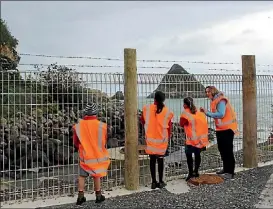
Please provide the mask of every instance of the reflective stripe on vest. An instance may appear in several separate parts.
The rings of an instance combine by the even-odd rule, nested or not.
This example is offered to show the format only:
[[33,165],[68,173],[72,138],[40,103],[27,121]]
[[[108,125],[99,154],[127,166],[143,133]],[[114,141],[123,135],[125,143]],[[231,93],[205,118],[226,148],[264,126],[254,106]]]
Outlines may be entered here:
[[231,112],[233,119],[231,120],[227,120],[229,121],[222,122],[222,119],[215,119],[215,120],[216,124],[215,122],[216,127],[220,127],[218,128],[228,125],[230,125],[237,122],[236,117],[234,115],[234,110],[233,112],[229,103],[225,106],[229,109],[230,113]]
[[196,136],[196,128],[195,121],[192,115],[189,113],[185,111],[183,111],[183,114],[187,115],[188,119],[191,121],[192,127],[192,137],[190,137],[186,136],[188,140],[200,140],[205,138],[208,137],[208,134],[204,134],[200,136]]
[[[102,152],[103,146],[103,123],[101,122],[99,122],[98,131],[98,146],[101,152]],[[104,162],[109,160],[109,157],[98,158],[94,158],[86,159],[79,157],[82,162],[86,164],[93,163],[99,163]],[[75,125],[75,130],[78,137],[81,142],[80,128],[80,124],[79,123]]]
[[91,169],[87,170],[89,169],[85,170],[85,171],[92,175],[94,175],[102,173],[107,172],[107,169],[99,168],[101,169],[89,170]]
[[165,154],[166,150],[166,149],[155,148],[155,147],[150,146],[146,146],[146,150],[154,153],[160,153]]

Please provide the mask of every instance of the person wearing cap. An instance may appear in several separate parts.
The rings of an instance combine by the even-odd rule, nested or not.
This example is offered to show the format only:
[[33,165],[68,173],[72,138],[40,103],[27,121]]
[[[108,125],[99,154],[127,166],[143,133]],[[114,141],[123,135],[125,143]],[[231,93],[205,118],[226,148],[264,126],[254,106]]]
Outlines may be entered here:
[[109,154],[106,148],[107,136],[107,124],[102,122],[97,119],[98,108],[97,108],[96,104],[88,104],[82,113],[84,114],[83,119],[79,120],[79,122],[73,126],[73,138],[74,144],[79,153],[80,167],[78,181],[78,192],[77,205],[81,205],[82,203],[86,202],[86,198],[84,196],[85,179],[89,176],[93,176],[94,185],[94,189],[96,197],[95,203],[103,202],[105,199],[101,192],[101,178],[107,176],[107,171],[110,165]]

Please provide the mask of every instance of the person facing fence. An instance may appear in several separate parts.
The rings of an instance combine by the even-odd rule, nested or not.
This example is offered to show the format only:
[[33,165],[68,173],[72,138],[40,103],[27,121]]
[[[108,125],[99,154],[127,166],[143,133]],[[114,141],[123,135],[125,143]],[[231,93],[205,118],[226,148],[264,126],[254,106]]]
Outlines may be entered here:
[[218,147],[223,163],[223,169],[217,172],[217,174],[225,174],[227,177],[232,178],[234,177],[235,165],[235,160],[233,150],[233,145],[234,135],[238,133],[238,126],[235,112],[232,106],[229,101],[224,95],[223,93],[218,91],[215,86],[206,86],[206,93],[207,97],[211,100],[210,107],[211,110],[209,111],[201,107],[200,110],[206,114],[206,116],[213,118],[215,123],[216,129],[216,135]]
[[85,179],[89,176],[93,176],[95,194],[96,196],[96,203],[99,203],[105,200],[105,196],[102,195],[101,190],[101,185],[100,178],[107,175],[107,171],[110,165],[109,154],[106,148],[107,134],[107,124],[104,123],[98,120],[96,116],[98,112],[96,104],[88,104],[84,110],[84,117],[76,124],[73,127],[74,135],[73,133],[74,145],[79,150],[80,166],[80,170],[78,180],[78,192],[77,205],[81,205],[82,203],[86,202],[86,198],[84,196]]
[[[166,184],[163,180],[164,164],[164,158],[167,154],[169,141],[171,135],[171,131],[172,123],[171,121],[174,115],[173,112],[168,109],[164,104],[165,98],[165,94],[160,91],[156,91],[154,99],[154,103],[143,106],[143,112],[141,120],[144,126],[146,142],[146,146],[145,151],[150,157],[150,169],[152,181],[151,189],[162,188],[166,186]],[[156,160],[158,164],[159,182],[157,182],[156,177]]]
[[[197,110],[193,102],[193,98],[187,96],[184,100],[184,106],[183,104],[184,110],[180,117],[180,126],[185,128],[184,129],[186,137],[185,146],[185,152],[187,159],[187,163],[189,172],[186,181],[194,177],[199,177],[199,172],[198,172],[201,162],[201,151],[205,150],[207,145],[209,144],[208,137],[208,124],[205,115]],[[196,155],[195,156],[195,166],[193,170],[193,159],[192,154]]]

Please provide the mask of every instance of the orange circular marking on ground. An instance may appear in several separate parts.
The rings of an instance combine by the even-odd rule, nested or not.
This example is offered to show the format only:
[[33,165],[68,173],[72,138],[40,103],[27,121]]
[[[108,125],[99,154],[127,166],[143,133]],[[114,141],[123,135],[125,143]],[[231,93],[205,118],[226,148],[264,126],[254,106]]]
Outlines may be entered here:
[[202,184],[219,184],[224,182],[224,179],[221,177],[217,175],[213,174],[205,174],[201,175],[197,178],[192,178],[187,182],[192,184],[198,186]]

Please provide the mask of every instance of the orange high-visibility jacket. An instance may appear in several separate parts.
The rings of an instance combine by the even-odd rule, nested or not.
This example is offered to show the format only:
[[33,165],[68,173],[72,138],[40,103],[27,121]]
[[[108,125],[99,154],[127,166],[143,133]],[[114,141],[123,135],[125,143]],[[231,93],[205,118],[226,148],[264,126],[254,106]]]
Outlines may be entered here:
[[184,130],[186,135],[186,145],[190,145],[195,147],[200,148],[206,147],[209,143],[208,138],[208,125],[207,120],[205,115],[199,111],[198,111],[194,114],[191,113],[189,109],[185,109],[182,113],[180,117],[187,119],[188,123],[184,126]]
[[227,98],[223,96],[220,96],[215,99],[216,100],[211,101],[210,108],[211,106],[211,112],[216,112],[218,103],[222,100],[225,100],[226,102],[226,109],[224,117],[221,119],[217,119],[215,118],[214,120],[216,128],[216,131],[226,130],[230,129],[234,131],[234,133],[238,134],[238,126],[236,116],[236,114],[228,99]]
[[79,149],[80,167],[94,177],[103,177],[107,175],[107,171],[110,164],[109,154],[106,148],[107,128],[106,124],[96,119],[92,120],[80,120],[74,127],[75,130],[80,142]]
[[162,111],[161,113],[157,114],[156,113],[157,106],[155,104],[151,104],[143,107],[143,116],[145,121],[144,130],[145,128],[146,143],[147,145],[145,150],[147,154],[154,155],[165,155],[168,145],[169,138],[168,135],[169,121],[173,118],[174,114],[165,106]]

